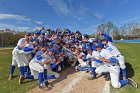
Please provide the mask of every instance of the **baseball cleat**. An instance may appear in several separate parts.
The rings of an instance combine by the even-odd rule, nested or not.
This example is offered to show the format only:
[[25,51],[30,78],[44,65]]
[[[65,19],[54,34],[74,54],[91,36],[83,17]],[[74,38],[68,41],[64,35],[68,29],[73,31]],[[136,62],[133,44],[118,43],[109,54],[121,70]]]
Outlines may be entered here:
[[79,67],[77,66],[75,66],[75,70],[78,71],[79,71]]
[[13,79],[13,75],[10,75],[8,79],[8,80],[12,80]]
[[106,81],[110,81],[112,79],[110,77],[106,77],[105,80]]
[[111,80],[110,75],[111,74],[106,74],[105,80],[108,81],[110,81]]
[[89,71],[88,67],[87,69],[86,67],[86,73],[90,72]]
[[43,84],[41,84],[40,86],[39,84],[39,89],[43,89]]
[[96,79],[96,77],[88,77],[88,80],[92,80]]
[[107,76],[107,74],[105,74],[104,77],[105,79]]
[[128,77],[128,82],[132,87],[137,88],[138,88],[138,86],[136,82],[129,78]]
[[20,75],[19,81],[19,85],[20,83],[21,85],[24,80],[24,76]]
[[47,88],[51,88],[51,86],[48,81],[45,81],[45,85]]

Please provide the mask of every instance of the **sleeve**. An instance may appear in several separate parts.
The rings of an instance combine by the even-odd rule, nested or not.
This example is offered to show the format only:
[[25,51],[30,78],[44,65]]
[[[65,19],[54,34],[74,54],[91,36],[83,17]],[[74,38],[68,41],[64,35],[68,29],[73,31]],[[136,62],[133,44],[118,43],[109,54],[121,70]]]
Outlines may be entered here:
[[25,47],[23,50],[23,51],[28,52],[34,50],[33,48]]
[[36,57],[37,61],[38,60],[42,59],[41,55],[37,56]]
[[34,57],[40,56],[44,53],[40,50],[36,52]]
[[109,61],[110,59],[110,63],[116,63],[117,62],[116,58],[112,55],[110,51],[106,50],[106,56],[107,54]]
[[113,43],[113,42],[112,38],[107,34],[103,33],[101,35],[105,37],[105,39],[106,37],[108,41]]
[[94,58],[94,61],[98,63],[102,63],[103,62],[98,59]]
[[51,64],[51,68],[53,69],[57,67],[59,65],[55,64]]

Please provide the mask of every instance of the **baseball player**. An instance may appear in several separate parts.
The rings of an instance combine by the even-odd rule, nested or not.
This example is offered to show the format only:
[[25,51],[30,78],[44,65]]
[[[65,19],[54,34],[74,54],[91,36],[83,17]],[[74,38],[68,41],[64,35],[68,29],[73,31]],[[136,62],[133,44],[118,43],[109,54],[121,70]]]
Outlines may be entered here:
[[[51,70],[57,68],[58,65],[61,61],[56,62],[56,60],[54,56],[54,53],[52,52],[54,52],[52,48],[47,50],[48,52],[48,53],[46,57],[47,61],[48,60],[52,59],[51,63],[50,61],[49,64],[45,64],[44,67],[47,69],[48,75],[54,75],[54,79],[58,78],[60,76],[59,73],[53,71]],[[52,64],[54,65],[51,65]],[[52,67],[51,68],[51,66],[52,66]]]
[[28,67],[29,61],[29,57],[27,57],[26,52],[27,54],[34,49],[26,47],[29,45],[29,42],[31,38],[31,34],[28,32],[26,32],[25,37],[20,39],[17,44],[17,45],[12,52],[12,63],[10,69],[10,75],[8,79],[9,80],[11,80],[13,77],[14,70],[16,65],[18,65],[19,70],[20,74],[24,76],[25,69],[29,68]]
[[129,84],[133,86],[135,88],[137,88],[137,84],[131,79],[129,78],[124,80],[120,80],[119,77],[120,73],[120,69],[117,63],[117,60],[112,54],[109,50],[105,49],[103,49],[102,45],[99,43],[98,43],[94,46],[96,46],[96,50],[98,51],[100,56],[99,55],[99,60],[103,62],[103,65],[100,65],[95,71],[96,73],[100,75],[105,72],[109,72],[111,79],[111,85],[115,88],[119,88],[123,86],[124,85]]
[[[61,71],[63,68],[64,67],[64,62],[63,61],[65,61],[63,60],[63,56],[61,55],[60,54],[59,51],[57,51],[55,50],[55,52],[54,52],[54,57],[55,57],[56,61],[54,65],[56,66],[55,69],[53,70],[58,71],[58,72]],[[61,57],[62,56],[62,57]],[[53,65],[52,65],[53,66]],[[54,68],[54,67],[53,68]]]
[[96,51],[95,43],[96,45],[98,42],[98,41],[95,37],[92,42],[93,43],[92,46],[92,50],[95,51]]
[[33,40],[39,39],[38,38],[40,35],[40,31],[38,30],[37,29],[34,33]]
[[[98,59],[99,53],[98,51],[93,51],[91,47],[87,47],[86,50],[87,48],[88,53],[86,57],[87,61],[88,60],[91,72],[92,72],[92,77],[87,78],[90,80],[92,80],[96,78],[96,71],[95,73],[96,68],[100,66],[102,62]],[[91,62],[91,63],[90,64],[90,62]]]
[[118,61],[123,75],[123,79],[125,80],[126,78],[126,67],[124,59],[124,58],[123,54],[122,56],[120,52],[113,43],[113,41],[110,36],[106,34],[101,32],[97,32],[98,36],[99,35],[105,36],[101,39],[102,44],[104,44],[104,48],[108,50],[116,57]]
[[83,53],[82,53],[80,49],[76,49],[76,56],[78,60],[79,64],[78,66],[75,66],[76,71],[80,71],[78,70],[83,71],[89,72],[88,71],[88,66],[86,62],[87,60],[86,59],[86,55]]
[[88,42],[89,38],[87,34],[84,34],[83,37],[82,41],[84,42]]
[[[40,57],[41,59],[41,55],[42,55],[46,52],[47,53],[47,49],[46,45],[43,45],[41,49],[42,50],[37,51],[34,57],[35,59],[36,57],[39,58]],[[44,67],[44,80],[51,79],[55,79],[55,76],[53,75],[47,75],[48,71],[47,73],[47,68]],[[45,56],[47,59],[47,55]]]
[[[46,52],[42,54],[41,52],[39,53],[43,55],[39,56],[35,56],[31,61],[29,64],[31,71],[31,75],[29,75],[19,76],[21,77],[20,81],[21,85],[22,83],[25,79],[38,79],[39,88],[43,88],[43,81],[44,79],[44,83],[46,87],[50,87],[50,84],[48,82],[46,73],[48,72],[44,73],[44,65],[47,64],[53,60],[54,59],[46,59],[47,54],[47,50]],[[42,50],[43,52],[45,49],[45,47],[43,47]]]

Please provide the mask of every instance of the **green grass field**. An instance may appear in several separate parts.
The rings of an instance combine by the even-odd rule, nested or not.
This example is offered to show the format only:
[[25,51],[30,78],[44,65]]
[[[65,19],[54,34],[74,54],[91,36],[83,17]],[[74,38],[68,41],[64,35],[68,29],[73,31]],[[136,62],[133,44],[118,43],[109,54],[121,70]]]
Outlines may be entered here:
[[[140,43],[117,43],[117,46],[121,52],[125,57],[125,59],[127,67],[127,73],[128,77],[130,77],[140,85]],[[129,85],[127,85],[123,86],[123,87],[119,89],[115,89],[111,87],[111,93],[140,93],[140,89],[138,85],[138,89],[135,89]]]
[[[0,93],[24,93],[30,89],[31,89],[37,85],[37,81],[34,81],[30,82],[26,81],[24,84],[20,85],[19,86],[18,81],[19,75],[17,66],[14,74],[16,76],[13,80],[9,81],[7,80],[9,75],[9,69],[11,62],[11,55],[12,49],[1,50],[0,48]],[[127,71],[128,77],[131,77],[133,79],[140,85],[140,56],[139,52],[140,54],[140,43],[117,43],[117,46],[122,53],[125,57],[125,58],[127,65]],[[111,93],[140,93],[140,88],[136,89],[135,89],[128,85],[126,85],[119,89],[115,89],[111,87]]]
[[26,81],[24,84],[20,85],[19,86],[18,82],[19,77],[18,68],[16,67],[14,75],[16,76],[13,80],[9,81],[7,80],[9,75],[9,69],[11,62],[11,57],[12,57],[11,55],[12,49],[8,49],[4,50],[0,50],[0,93],[24,93],[28,90],[36,86],[37,85],[37,81],[34,81],[30,82]]

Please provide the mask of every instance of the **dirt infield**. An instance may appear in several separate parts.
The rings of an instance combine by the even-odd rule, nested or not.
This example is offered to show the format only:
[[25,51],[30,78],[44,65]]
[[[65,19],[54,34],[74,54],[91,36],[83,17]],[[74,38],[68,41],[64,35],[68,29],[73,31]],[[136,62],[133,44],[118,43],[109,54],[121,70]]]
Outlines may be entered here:
[[91,80],[91,81],[86,78],[90,76],[90,74],[89,73],[81,72],[75,72],[74,68],[70,67],[71,68],[68,68],[60,73],[61,76],[57,79],[55,80],[51,80],[49,81],[52,86],[53,86],[51,90],[47,90],[47,88],[43,88],[42,90],[39,90],[38,86],[33,89],[30,90],[26,93],[47,93],[45,92],[50,93],[102,93],[105,85],[105,81],[103,77],[98,77],[97,79],[93,80]]

